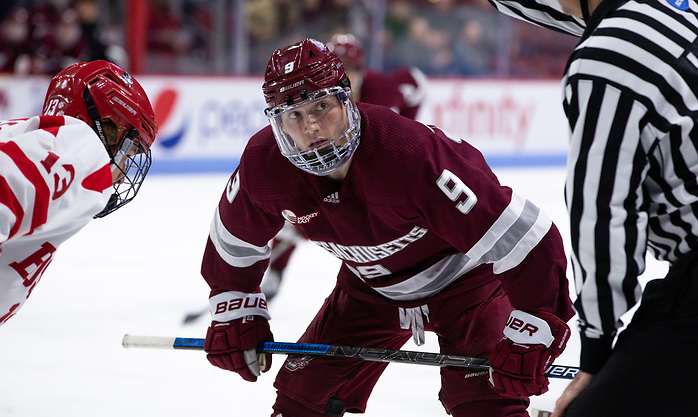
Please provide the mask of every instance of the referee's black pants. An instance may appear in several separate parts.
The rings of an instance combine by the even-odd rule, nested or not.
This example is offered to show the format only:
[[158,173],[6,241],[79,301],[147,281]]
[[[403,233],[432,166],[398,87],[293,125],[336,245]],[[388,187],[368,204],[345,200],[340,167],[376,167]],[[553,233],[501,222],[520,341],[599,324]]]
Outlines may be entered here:
[[641,304],[628,327],[621,333],[609,359],[587,388],[568,406],[565,417],[651,417],[666,416],[687,417],[698,416],[698,250],[683,257],[672,266],[665,278],[651,281],[646,285]]

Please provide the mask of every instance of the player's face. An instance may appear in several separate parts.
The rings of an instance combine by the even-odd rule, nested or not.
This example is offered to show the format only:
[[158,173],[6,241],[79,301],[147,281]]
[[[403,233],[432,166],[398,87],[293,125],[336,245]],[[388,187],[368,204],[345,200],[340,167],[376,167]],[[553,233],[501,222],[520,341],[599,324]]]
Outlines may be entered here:
[[[320,148],[341,137],[349,126],[348,115],[343,105],[334,94],[312,100],[308,103],[293,109],[282,114],[282,125],[284,130],[293,140],[301,151],[305,151],[316,148]],[[342,138],[335,143],[341,146],[346,142],[346,138]]]
[[280,152],[297,167],[304,171],[315,175],[324,176],[330,175],[347,166],[359,142],[360,132],[360,115],[348,88],[336,86],[314,91],[312,95],[299,103],[290,105],[282,105],[266,109],[265,113],[268,118]]

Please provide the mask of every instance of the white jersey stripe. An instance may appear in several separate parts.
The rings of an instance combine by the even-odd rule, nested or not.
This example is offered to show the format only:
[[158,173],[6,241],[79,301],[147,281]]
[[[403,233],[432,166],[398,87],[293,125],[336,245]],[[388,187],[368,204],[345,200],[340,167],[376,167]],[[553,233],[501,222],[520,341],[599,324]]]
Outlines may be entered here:
[[500,274],[514,268],[520,264],[525,258],[543,238],[548,232],[552,225],[552,220],[540,210],[535,222],[532,226],[518,243],[512,247],[510,252],[499,260],[494,263],[493,270],[494,274]]
[[[400,301],[421,299],[438,293],[460,277],[482,264],[492,263],[494,274],[500,274],[516,267],[541,240],[550,229],[553,222],[534,205],[513,193],[511,202],[500,217],[467,254],[455,254],[443,259],[421,272],[399,283],[384,287],[373,287],[376,291],[387,298]],[[353,273],[362,279],[360,272],[350,267]]]
[[232,235],[225,227],[222,222],[218,208],[216,208],[215,214],[212,222],[209,236],[217,252],[224,261],[232,266],[241,268],[248,267],[261,260],[269,259],[271,252],[269,245],[261,246],[252,245]]

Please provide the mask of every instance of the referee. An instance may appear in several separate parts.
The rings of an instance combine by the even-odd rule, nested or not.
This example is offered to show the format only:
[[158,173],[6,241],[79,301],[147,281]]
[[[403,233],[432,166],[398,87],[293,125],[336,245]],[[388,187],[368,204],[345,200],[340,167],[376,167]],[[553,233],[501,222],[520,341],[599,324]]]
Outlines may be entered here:
[[[581,321],[581,371],[558,399],[553,417],[660,416],[668,411],[675,416],[698,416],[698,327],[698,17],[696,0],[491,0],[500,12],[549,28],[582,37],[569,60],[564,77],[564,108],[570,127],[570,150],[567,169],[566,198],[571,224],[572,265],[577,291],[575,306]],[[650,281],[643,290],[638,282],[648,249],[656,258],[671,263],[667,277]],[[613,345],[623,315],[642,298],[641,306]]]

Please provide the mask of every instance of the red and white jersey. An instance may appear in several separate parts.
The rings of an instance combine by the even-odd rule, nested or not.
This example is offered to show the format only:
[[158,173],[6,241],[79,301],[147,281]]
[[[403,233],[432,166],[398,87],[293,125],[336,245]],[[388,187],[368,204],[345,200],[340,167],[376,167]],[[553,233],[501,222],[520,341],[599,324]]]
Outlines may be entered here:
[[215,212],[202,264],[202,273],[215,295],[229,291],[251,293],[257,291],[270,256],[269,242],[287,221],[298,226],[309,239],[343,261],[337,277],[339,287],[356,297],[372,302],[412,307],[438,298],[456,295],[499,279],[515,307],[529,311],[548,311],[567,320],[573,316],[565,273],[566,260],[561,237],[549,218],[534,204],[500,185],[479,151],[460,139],[449,137],[440,130],[397,115],[386,107],[357,103],[361,116],[361,138],[345,179],[339,183],[301,171],[280,154],[271,130],[268,126],[251,138]]
[[391,73],[386,74],[371,70],[364,71],[357,101],[389,107],[398,114],[415,120],[420,107],[426,96],[426,77],[418,68],[400,68]]
[[112,179],[107,152],[95,132],[85,123],[72,117],[56,116],[38,116],[30,118],[0,122],[0,325],[8,320],[24,303],[52,259],[57,248],[82,228],[105,207],[112,192]]

